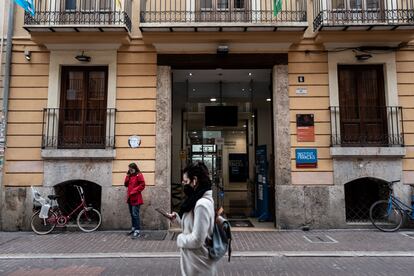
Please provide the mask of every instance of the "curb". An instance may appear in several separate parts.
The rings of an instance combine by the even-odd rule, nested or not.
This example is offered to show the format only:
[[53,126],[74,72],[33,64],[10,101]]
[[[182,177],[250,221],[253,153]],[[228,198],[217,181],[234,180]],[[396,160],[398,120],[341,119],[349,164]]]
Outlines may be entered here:
[[[246,251],[244,252],[240,251],[238,252],[233,252],[231,257],[298,257],[296,258],[305,257],[414,257],[414,252],[406,251],[334,251],[330,252],[324,251],[311,251],[307,252],[299,251]],[[144,252],[138,253],[115,252],[111,253],[67,253],[45,254],[38,254],[34,253],[28,254],[0,254],[0,260],[17,259],[92,259],[115,258],[179,258],[180,256],[179,252]]]

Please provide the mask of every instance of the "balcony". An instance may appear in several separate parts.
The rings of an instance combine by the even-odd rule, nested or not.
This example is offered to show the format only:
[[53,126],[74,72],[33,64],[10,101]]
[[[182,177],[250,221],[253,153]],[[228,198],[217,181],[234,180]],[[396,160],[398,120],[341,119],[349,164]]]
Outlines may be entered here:
[[150,0],[141,2],[140,25],[141,32],[250,32],[269,32],[280,31],[303,32],[307,27],[306,0],[281,0],[282,5],[275,8],[273,4],[273,0],[206,0],[171,0],[167,1],[163,0]]
[[386,30],[409,30],[414,29],[414,2],[411,0],[374,0],[370,1],[366,0],[353,1],[347,0],[314,0],[314,18],[313,27],[314,31],[320,31],[324,30],[331,31],[357,31]]
[[35,13],[33,17],[29,12],[25,12],[24,21],[24,28],[31,33],[37,32],[50,33],[90,32],[100,33],[103,32],[118,33],[120,32],[127,33],[131,31],[131,20],[132,0],[41,0],[34,0],[35,6]]
[[43,110],[42,137],[42,149],[115,149],[115,129],[116,109],[112,108],[104,109],[79,109],[47,108]]
[[402,107],[396,106],[369,106],[365,107],[351,106],[330,106],[331,126],[331,146],[336,147],[340,146],[345,147],[387,147],[404,146],[403,125],[403,111]]

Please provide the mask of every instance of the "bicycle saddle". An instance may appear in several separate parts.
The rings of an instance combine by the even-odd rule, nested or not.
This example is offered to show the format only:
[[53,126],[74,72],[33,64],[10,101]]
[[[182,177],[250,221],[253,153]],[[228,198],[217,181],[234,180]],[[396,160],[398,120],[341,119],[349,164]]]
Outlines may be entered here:
[[60,196],[56,195],[50,195],[46,196],[51,200],[54,200],[60,198]]

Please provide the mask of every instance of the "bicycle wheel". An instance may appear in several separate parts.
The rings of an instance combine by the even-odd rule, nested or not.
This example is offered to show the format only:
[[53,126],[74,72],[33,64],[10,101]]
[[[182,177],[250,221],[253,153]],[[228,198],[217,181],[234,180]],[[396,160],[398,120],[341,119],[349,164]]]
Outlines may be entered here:
[[48,212],[48,218],[43,219],[39,217],[40,210],[36,212],[32,215],[31,222],[31,227],[33,231],[37,234],[42,235],[48,234],[48,233],[52,232],[56,225],[57,217],[55,213],[50,210]]
[[82,231],[86,232],[90,232],[94,231],[100,227],[101,223],[101,216],[99,212],[95,209],[91,208],[88,208],[83,210],[78,214],[77,221],[78,226]]
[[390,232],[397,231],[401,227],[403,220],[403,215],[402,211],[397,208],[392,204],[391,210],[388,210],[388,200],[381,200],[374,203],[370,208],[370,213],[369,211],[371,221],[376,228],[382,231],[386,232]]

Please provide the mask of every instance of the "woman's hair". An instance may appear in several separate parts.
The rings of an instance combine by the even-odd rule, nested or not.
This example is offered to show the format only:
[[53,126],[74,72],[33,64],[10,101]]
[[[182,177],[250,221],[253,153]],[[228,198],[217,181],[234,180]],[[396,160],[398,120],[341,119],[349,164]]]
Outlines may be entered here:
[[130,168],[135,169],[136,173],[140,173],[140,171],[136,163],[131,163],[127,166]]
[[189,181],[193,181],[196,176],[197,178],[199,187],[211,187],[211,181],[209,177],[209,172],[207,166],[202,162],[197,162],[187,166],[183,171],[183,174],[187,174],[187,177],[191,180]]

